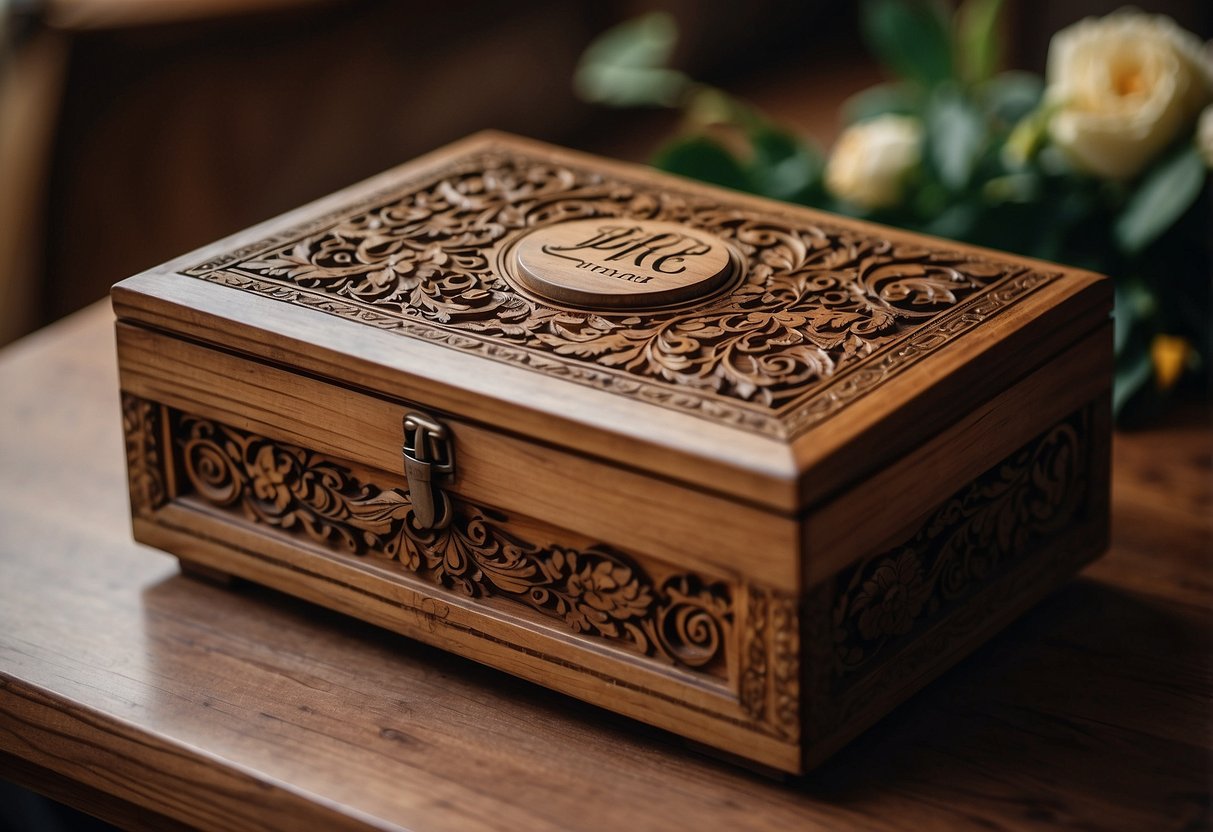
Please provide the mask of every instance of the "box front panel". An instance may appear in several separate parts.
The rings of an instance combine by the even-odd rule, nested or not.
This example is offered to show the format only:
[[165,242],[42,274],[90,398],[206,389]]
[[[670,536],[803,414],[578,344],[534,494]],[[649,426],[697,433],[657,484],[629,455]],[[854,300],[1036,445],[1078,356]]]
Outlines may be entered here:
[[573,531],[577,518],[546,522],[452,495],[452,521],[442,529],[422,528],[405,476],[306,448],[272,435],[127,392],[122,399],[136,538],[196,563],[287,591],[773,767],[793,771],[800,767],[798,607],[794,596],[723,570],[683,567]]

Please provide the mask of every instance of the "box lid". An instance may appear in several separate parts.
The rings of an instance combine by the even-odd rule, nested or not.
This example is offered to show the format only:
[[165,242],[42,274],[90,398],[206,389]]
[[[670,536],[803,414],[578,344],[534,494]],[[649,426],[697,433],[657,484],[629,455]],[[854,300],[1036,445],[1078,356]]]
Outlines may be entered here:
[[119,317],[336,382],[421,404],[494,428],[780,512],[795,512],[919,444],[1107,320],[1112,300],[1108,281],[1090,273],[898,231],[749,196],[499,133],[472,137],[121,283],[112,292]]

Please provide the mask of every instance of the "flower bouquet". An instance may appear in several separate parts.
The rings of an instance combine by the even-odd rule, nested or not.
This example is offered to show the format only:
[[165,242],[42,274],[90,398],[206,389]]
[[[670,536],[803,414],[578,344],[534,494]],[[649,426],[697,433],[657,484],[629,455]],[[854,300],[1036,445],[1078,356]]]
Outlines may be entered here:
[[827,155],[735,97],[668,66],[678,33],[671,17],[656,12],[607,31],[586,49],[574,82],[586,100],[614,106],[663,106],[682,110],[684,127],[652,160],[661,169],[752,193],[1110,274],[1116,283],[1114,409],[1121,424],[1145,417],[1181,385],[1209,392],[1211,356],[1210,291],[1213,274],[1213,233],[1208,180],[1213,161],[1213,60],[1198,38],[1165,17],[1127,10],[1078,22],[1052,36],[1045,78],[1027,72],[1000,71],[999,0],[963,0],[953,13],[935,1],[870,0],[862,5],[863,30],[872,50],[896,80],[861,92],[845,104],[846,128]]

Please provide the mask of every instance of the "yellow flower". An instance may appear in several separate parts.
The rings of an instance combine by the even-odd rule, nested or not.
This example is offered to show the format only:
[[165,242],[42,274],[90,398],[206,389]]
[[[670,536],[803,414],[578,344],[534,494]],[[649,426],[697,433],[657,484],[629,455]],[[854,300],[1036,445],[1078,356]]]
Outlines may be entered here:
[[859,207],[869,209],[893,207],[901,201],[907,176],[920,163],[922,151],[922,128],[918,119],[894,115],[885,115],[847,127],[839,139],[828,160],[824,174],[826,187],[836,196]]
[[1141,171],[1213,97],[1213,70],[1198,38],[1167,17],[1125,9],[1102,18],[1088,18],[1056,33],[1049,46],[1046,100],[1055,109],[1048,125],[1051,139],[1078,169],[1108,179],[1130,179]]
[[1185,367],[1191,348],[1187,340],[1181,337],[1162,334],[1157,334],[1151,342],[1151,355],[1157,387],[1162,391],[1169,390],[1177,382]]

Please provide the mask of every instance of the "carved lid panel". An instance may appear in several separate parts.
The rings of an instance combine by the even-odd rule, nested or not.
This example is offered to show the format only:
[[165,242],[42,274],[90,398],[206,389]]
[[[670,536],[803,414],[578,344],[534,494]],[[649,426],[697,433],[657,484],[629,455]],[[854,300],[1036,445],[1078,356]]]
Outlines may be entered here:
[[[584,388],[701,422],[790,445],[859,402],[867,403],[894,380],[920,373],[924,390],[939,374],[929,368],[934,356],[979,330],[991,337],[1022,325],[1021,318],[1077,300],[1096,280],[1092,275],[924,238],[741,195],[499,134],[489,134],[466,141],[326,201],[164,267],[179,277],[219,285],[500,365],[504,364],[564,385],[573,399]],[[1076,306],[1098,305],[1088,296]]]

